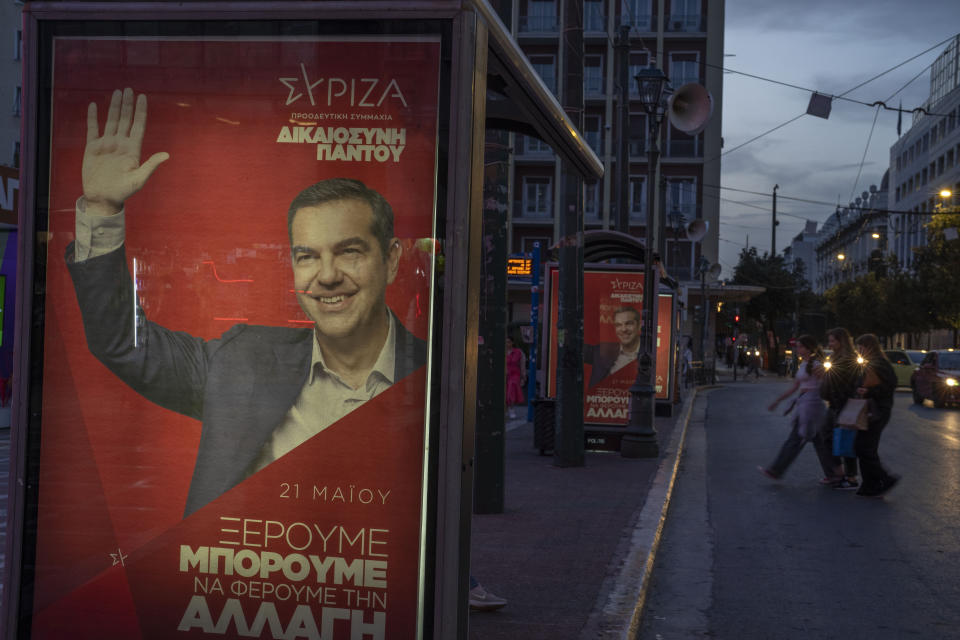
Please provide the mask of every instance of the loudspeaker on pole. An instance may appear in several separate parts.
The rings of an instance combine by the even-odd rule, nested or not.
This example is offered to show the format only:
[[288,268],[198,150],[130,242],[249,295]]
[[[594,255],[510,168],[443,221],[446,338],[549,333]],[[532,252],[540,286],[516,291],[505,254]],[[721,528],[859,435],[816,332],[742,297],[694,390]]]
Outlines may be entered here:
[[699,242],[706,234],[709,226],[708,221],[700,219],[695,219],[686,227],[685,234],[686,239],[692,242]]
[[697,83],[688,83],[683,85],[672,94],[668,101],[668,116],[672,125],[679,130],[690,135],[695,135],[703,131],[710,119],[713,109],[713,99],[711,94],[701,85]]

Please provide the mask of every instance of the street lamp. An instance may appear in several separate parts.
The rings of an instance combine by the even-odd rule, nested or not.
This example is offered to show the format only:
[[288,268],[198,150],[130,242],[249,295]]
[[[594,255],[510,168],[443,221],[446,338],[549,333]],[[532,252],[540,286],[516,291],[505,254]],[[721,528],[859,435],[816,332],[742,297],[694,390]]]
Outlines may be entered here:
[[648,130],[647,161],[647,201],[644,264],[644,280],[641,337],[636,378],[630,389],[631,399],[629,420],[621,441],[621,455],[628,458],[657,457],[659,452],[654,424],[655,408],[655,384],[656,356],[655,344],[656,328],[656,281],[652,261],[655,244],[653,234],[655,219],[655,192],[654,187],[660,154],[659,143],[659,132],[666,109],[665,99],[668,80],[663,71],[651,65],[635,76],[642,108],[647,116]]
[[[701,326],[701,336],[700,353],[703,366],[706,367],[707,358],[706,355],[706,348],[708,332],[708,302],[706,288],[707,277],[714,279],[719,276],[721,269],[721,265],[717,264],[713,264],[702,254],[699,258],[697,268],[697,274],[701,279],[701,307],[702,311]],[[715,376],[715,365],[713,369]]]

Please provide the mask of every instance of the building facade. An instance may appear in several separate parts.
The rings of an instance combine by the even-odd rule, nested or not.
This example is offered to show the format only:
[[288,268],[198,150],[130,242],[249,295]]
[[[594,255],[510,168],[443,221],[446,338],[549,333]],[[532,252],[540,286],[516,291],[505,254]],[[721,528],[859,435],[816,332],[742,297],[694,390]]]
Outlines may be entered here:
[[798,260],[803,266],[803,276],[813,289],[815,283],[817,263],[816,256],[816,248],[819,238],[818,226],[816,221],[807,220],[804,229],[792,239],[790,244],[784,248],[783,253],[786,265],[793,266]]
[[889,172],[885,172],[879,187],[872,185],[846,207],[841,207],[822,225],[816,247],[816,272],[812,284],[814,292],[821,294],[840,283],[853,280],[875,269],[882,268],[885,257],[889,252],[888,201]]
[[[908,269],[912,266],[913,254],[912,248],[927,244],[925,223],[929,221],[929,214],[936,211],[939,206],[960,204],[960,198],[956,194],[960,189],[960,92],[960,36],[956,36],[931,66],[930,77],[930,94],[923,106],[924,112],[915,113],[910,129],[890,148],[891,231],[890,246],[902,268]],[[940,194],[945,188],[955,194],[945,199]]]
[[[706,220],[710,226],[707,236],[698,243],[674,239],[673,225],[667,224],[666,262],[669,273],[681,281],[696,279],[696,264],[700,253],[716,263],[718,245],[724,5],[723,0],[584,0],[584,102],[583,135],[605,165],[604,179],[584,183],[584,229],[615,229],[617,216],[617,144],[621,136],[629,136],[629,205],[630,233],[641,238],[646,237],[647,179],[647,124],[633,76],[651,64],[663,70],[674,89],[693,81],[705,86],[713,97],[713,113],[706,130],[692,137],[665,123],[661,146],[660,174],[655,183],[665,185],[665,195],[657,189],[657,207],[664,207],[673,220]],[[515,134],[510,175],[509,252],[529,253],[536,241],[548,248],[558,240],[561,193],[561,168],[550,148],[539,140]],[[510,3],[512,32],[547,87],[557,96],[563,95],[564,40],[561,35],[564,0],[514,0]],[[630,130],[618,130],[619,93],[615,47],[620,24],[630,25]],[[519,322],[529,319],[529,308],[522,295],[512,296],[511,320]]]
[[23,3],[17,0],[0,0],[0,166],[19,167],[20,130],[22,104],[22,74],[21,70],[22,50],[22,20],[21,16]]

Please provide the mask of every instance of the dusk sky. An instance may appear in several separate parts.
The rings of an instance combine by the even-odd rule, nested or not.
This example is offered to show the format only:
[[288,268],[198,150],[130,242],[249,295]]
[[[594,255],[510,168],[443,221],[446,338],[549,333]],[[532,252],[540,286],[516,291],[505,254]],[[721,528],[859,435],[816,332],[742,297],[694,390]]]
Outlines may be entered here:
[[[727,72],[724,77],[722,175],[720,241],[721,278],[730,278],[747,239],[762,254],[771,250],[771,196],[775,183],[778,187],[776,248],[778,253],[801,231],[807,219],[823,223],[839,203],[845,205],[874,184],[878,186],[889,163],[889,149],[896,140],[897,112],[881,110],[874,122],[877,109],[835,98],[829,120],[807,115],[737,150],[737,146],[806,112],[810,92]],[[945,43],[850,93],[845,92],[960,32],[960,3],[956,0],[874,0],[870,3],[828,0],[733,0],[726,2],[725,68],[829,94],[871,103],[878,100],[907,109],[920,107],[929,94],[929,66],[946,47]],[[913,117],[903,114],[903,133],[909,130]],[[794,201],[787,197],[830,203],[821,205]],[[739,192],[729,188],[760,192],[765,196]]]

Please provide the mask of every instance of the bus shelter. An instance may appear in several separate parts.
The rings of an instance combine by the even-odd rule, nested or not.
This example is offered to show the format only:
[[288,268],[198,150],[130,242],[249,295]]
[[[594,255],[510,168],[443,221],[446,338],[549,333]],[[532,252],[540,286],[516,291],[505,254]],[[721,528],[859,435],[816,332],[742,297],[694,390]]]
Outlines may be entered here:
[[24,109],[14,402],[3,626],[9,638],[465,638],[473,464],[483,143],[487,126],[540,136],[585,177],[600,176],[600,164],[485,1],[410,0],[302,2],[27,2],[24,8]]

